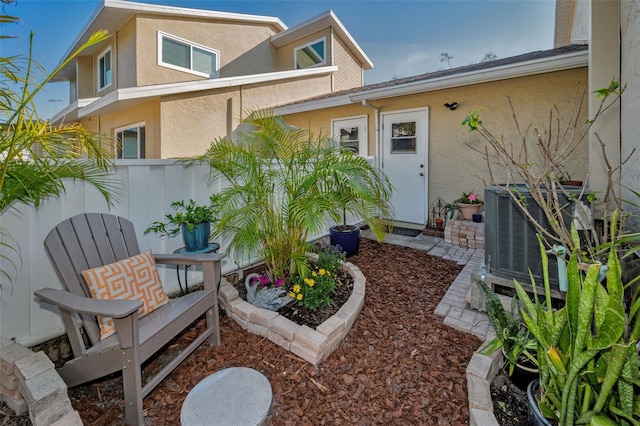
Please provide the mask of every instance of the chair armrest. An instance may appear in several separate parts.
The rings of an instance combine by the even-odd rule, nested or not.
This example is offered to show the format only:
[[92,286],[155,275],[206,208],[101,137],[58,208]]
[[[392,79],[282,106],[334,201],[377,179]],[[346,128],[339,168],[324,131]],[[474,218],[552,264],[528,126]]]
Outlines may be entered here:
[[191,254],[188,253],[184,254],[153,254],[157,264],[194,265],[203,264],[209,262],[218,262],[226,257],[226,253],[203,253]]
[[143,305],[143,301],[126,300],[122,299],[116,300],[101,300],[75,295],[67,291],[50,288],[44,288],[34,292],[35,295],[44,301],[73,312],[116,318],[124,318],[138,311]]

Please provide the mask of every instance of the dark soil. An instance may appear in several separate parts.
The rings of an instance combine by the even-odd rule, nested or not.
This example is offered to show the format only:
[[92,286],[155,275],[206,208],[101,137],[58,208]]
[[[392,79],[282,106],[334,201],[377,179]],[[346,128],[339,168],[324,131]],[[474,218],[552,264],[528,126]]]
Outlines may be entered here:
[[[336,312],[348,299],[351,296],[353,288],[353,278],[345,272],[338,276],[338,284],[335,286],[332,298],[333,304],[324,308],[320,308],[314,311],[309,310],[294,303],[290,303],[278,310],[279,314],[299,325],[306,325],[314,329],[336,313]],[[245,300],[247,292],[244,281],[240,281],[234,287],[238,290],[239,296]],[[262,272],[258,266],[255,271]]]
[[[188,358],[144,400],[145,425],[179,425],[180,408],[188,392],[205,377],[221,369],[234,366],[250,367],[262,372],[270,381],[273,391],[273,404],[268,422],[272,425],[361,425],[386,424],[409,425],[468,425],[469,419],[465,371],[471,356],[481,343],[475,336],[447,327],[433,311],[461,269],[457,264],[414,249],[378,243],[362,238],[360,253],[348,259],[359,267],[367,278],[365,302],[363,309],[349,333],[332,355],[318,366],[313,366],[266,339],[245,331],[230,318],[221,315],[222,343],[214,348],[204,345]],[[85,423],[94,426],[123,424],[124,411],[121,378],[117,375],[98,382],[69,389],[69,397]],[[203,326],[201,321],[170,345],[144,368],[144,377],[155,371]],[[5,424],[20,424],[15,418]]]
[[508,376],[505,372],[501,371],[494,379],[491,385],[491,393],[493,402],[494,414],[499,424],[503,426],[520,425],[527,425],[528,407],[527,396],[526,392],[520,389],[512,383]]

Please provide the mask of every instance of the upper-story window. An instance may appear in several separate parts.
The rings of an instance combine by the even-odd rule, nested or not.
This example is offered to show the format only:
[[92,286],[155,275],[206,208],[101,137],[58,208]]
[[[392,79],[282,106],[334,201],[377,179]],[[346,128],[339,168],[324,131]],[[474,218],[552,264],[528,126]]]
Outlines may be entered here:
[[207,77],[217,77],[219,66],[219,52],[183,39],[160,32],[158,32],[158,65]]
[[115,132],[117,146],[116,147],[116,158],[121,159],[145,159],[145,123],[141,122],[124,128],[116,129]]
[[322,38],[311,42],[302,46],[297,47],[294,52],[295,64],[295,69],[301,69],[315,66],[324,65],[326,62],[326,38]]
[[98,89],[99,91],[111,86],[112,82],[112,51],[110,46],[99,55],[97,60],[98,66],[97,65],[98,75]]

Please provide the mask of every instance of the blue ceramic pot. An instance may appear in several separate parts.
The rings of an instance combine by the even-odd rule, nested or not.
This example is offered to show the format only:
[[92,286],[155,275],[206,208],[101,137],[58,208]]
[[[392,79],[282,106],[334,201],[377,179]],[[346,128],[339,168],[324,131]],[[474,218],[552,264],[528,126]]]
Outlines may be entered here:
[[345,252],[347,257],[357,254],[359,249],[360,237],[360,231],[359,227],[347,225],[347,226],[340,225],[338,226],[334,226],[330,228],[330,244],[337,247],[338,245],[341,251]]
[[193,231],[189,231],[185,224],[181,224],[183,241],[187,252],[202,250],[208,247],[210,236],[210,222],[203,222],[198,224],[194,227]]
[[552,426],[550,422],[543,416],[539,409],[536,398],[535,399],[535,394],[539,386],[539,380],[537,379],[530,382],[527,388],[528,408],[528,424],[531,426]]

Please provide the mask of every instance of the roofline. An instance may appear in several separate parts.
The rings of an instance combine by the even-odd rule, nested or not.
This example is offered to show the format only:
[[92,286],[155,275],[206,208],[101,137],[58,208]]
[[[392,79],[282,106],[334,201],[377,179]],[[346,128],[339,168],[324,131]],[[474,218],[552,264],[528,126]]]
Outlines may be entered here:
[[332,10],[328,10],[298,25],[280,33],[271,36],[270,40],[273,45],[278,48],[312,34],[326,27],[332,27],[336,33],[348,43],[353,50],[355,54],[364,66],[365,69],[373,69],[373,63],[351,35],[346,28]]
[[288,28],[279,18],[275,17],[225,12],[170,6],[160,5],[122,0],[103,0],[102,4],[99,5],[73,41],[65,53],[60,62],[61,63],[80,47],[83,37],[87,37],[87,31],[98,17],[102,11],[108,8],[115,9],[130,10],[132,14],[141,13],[149,13],[153,14],[182,16],[199,17],[211,19],[230,20],[265,23],[273,25],[280,31],[284,31]]
[[[297,78],[335,73],[338,69],[336,65],[298,70],[292,70],[230,77],[184,82],[163,84],[119,89],[114,91],[102,97],[90,99],[88,104],[85,99],[78,101],[77,117],[82,118],[97,113],[102,109],[120,101],[143,99],[153,97],[232,87]],[[55,116],[52,120],[61,118],[62,112],[71,113],[65,108],[61,113]],[[81,102],[87,103],[83,108]]]
[[588,50],[537,59],[490,68],[406,83],[367,90],[366,86],[357,92],[338,96],[319,99],[275,108],[275,114],[283,115],[310,111],[335,106],[340,106],[365,101],[381,99],[463,86],[546,73],[584,67],[588,66]]

